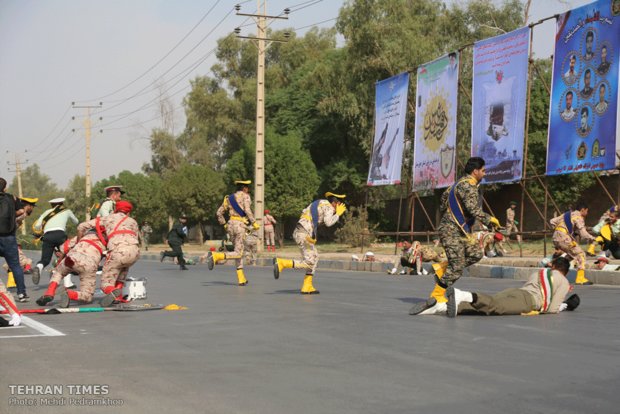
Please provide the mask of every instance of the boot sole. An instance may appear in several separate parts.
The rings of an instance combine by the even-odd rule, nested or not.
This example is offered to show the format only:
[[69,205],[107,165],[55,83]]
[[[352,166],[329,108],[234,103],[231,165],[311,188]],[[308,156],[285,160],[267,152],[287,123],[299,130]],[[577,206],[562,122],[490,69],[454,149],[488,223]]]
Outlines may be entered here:
[[32,281],[34,285],[38,285],[40,281],[40,272],[37,266],[36,270],[33,270],[32,275]]
[[589,281],[581,283],[575,283],[575,285],[584,286],[589,286],[594,284],[593,282]]
[[425,301],[426,302],[421,302],[414,304],[414,306],[410,309],[409,314],[412,315],[417,315],[430,308],[434,306],[437,302],[435,298],[430,298]]
[[446,291],[446,295],[448,299],[447,306],[447,316],[453,318],[457,316],[457,312],[458,310],[456,302],[456,298],[453,285],[452,287],[451,285]]
[[279,279],[280,274],[278,265],[277,260],[277,258],[274,258],[273,260],[273,264],[274,268],[273,271],[274,279]]
[[207,258],[207,266],[209,271],[213,270],[214,266],[214,262],[213,257],[211,252],[209,252]]
[[247,281],[243,283],[239,283],[238,286],[244,286],[248,285],[248,282]]
[[66,308],[69,306],[70,300],[70,299],[65,289],[63,289],[60,295],[60,298],[58,306],[62,308]]
[[45,306],[52,301],[53,301],[53,297],[46,295],[45,295],[36,300],[36,303],[40,306]]
[[317,289],[316,291],[308,292],[300,292],[300,294],[305,295],[321,294],[320,293]]
[[120,289],[115,289],[108,294],[103,298],[102,299],[100,303],[102,307],[108,307],[119,297],[121,292]]

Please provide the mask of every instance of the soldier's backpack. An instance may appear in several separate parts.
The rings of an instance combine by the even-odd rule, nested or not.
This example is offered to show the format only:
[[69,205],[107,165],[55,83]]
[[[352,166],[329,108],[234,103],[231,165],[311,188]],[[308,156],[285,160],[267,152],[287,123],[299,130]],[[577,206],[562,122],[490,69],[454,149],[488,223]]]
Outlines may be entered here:
[[16,224],[15,221],[16,217],[15,212],[15,203],[12,196],[6,193],[0,193],[0,235],[8,235],[12,233],[15,229]]

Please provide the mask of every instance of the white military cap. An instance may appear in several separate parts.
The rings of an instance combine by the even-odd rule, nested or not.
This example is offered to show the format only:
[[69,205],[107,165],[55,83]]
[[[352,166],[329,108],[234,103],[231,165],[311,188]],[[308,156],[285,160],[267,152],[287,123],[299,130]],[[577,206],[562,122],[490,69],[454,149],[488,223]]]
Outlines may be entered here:
[[60,198],[56,198],[49,201],[50,204],[61,204],[65,202],[65,198],[61,197]]

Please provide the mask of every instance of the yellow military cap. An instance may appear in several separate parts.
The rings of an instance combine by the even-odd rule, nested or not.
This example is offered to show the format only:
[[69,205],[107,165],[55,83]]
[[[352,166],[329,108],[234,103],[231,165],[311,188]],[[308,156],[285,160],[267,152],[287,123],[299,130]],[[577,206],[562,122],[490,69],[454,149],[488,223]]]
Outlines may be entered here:
[[241,184],[246,185],[247,185],[251,184],[251,180],[237,180],[233,182],[237,185]]
[[38,198],[26,197],[20,197],[19,199],[22,201],[32,205],[35,206],[39,199]]
[[331,192],[326,192],[325,195],[326,198],[329,198],[330,196],[335,197],[341,199],[347,198],[346,197],[346,195],[342,194],[335,194]]

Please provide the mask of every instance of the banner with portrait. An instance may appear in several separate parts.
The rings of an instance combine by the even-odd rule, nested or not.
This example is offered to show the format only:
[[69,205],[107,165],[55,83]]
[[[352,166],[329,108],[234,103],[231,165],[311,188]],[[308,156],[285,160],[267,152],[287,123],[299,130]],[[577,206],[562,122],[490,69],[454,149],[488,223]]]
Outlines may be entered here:
[[372,155],[367,183],[370,186],[400,184],[401,178],[402,161],[403,151],[409,80],[409,74],[406,72],[376,83],[375,113],[375,130]]
[[417,76],[415,134],[413,165],[413,191],[425,190],[450,186],[455,182],[456,144],[456,130],[458,78],[459,68],[459,54],[454,52],[418,67]]
[[616,164],[616,143],[618,139],[618,99],[620,28],[620,0],[602,0],[570,11],[560,16],[557,22],[549,122],[546,174],[551,175],[613,169]]
[[486,174],[483,183],[518,181],[522,175],[523,149],[527,100],[527,89],[530,36],[530,28],[526,27],[505,34],[475,43],[473,53],[472,134],[471,155],[484,158],[486,165]]

